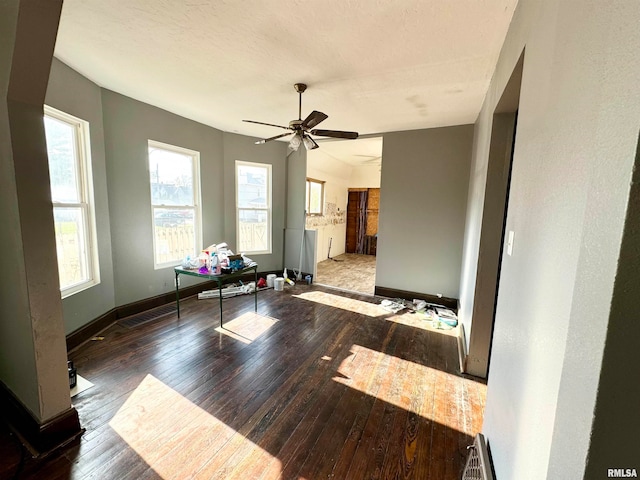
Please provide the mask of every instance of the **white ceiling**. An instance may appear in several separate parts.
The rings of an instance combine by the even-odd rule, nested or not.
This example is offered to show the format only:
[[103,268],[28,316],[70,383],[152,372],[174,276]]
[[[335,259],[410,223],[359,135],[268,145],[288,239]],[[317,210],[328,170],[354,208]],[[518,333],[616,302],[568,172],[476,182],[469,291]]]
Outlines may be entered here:
[[330,115],[318,128],[356,131],[365,134],[474,123],[478,114],[517,0],[329,0],[312,2],[305,0],[64,0],[55,54],[59,59],[103,87],[226,131],[264,138],[285,132],[276,128],[242,123],[243,118],[284,125],[298,116],[298,98],[292,84],[302,81],[310,86],[303,96],[302,118],[315,109]]
[[322,153],[340,161],[347,163],[352,166],[380,166],[382,161],[382,155],[383,137],[367,137],[354,140],[329,140],[319,141],[320,148],[311,151],[310,154]]

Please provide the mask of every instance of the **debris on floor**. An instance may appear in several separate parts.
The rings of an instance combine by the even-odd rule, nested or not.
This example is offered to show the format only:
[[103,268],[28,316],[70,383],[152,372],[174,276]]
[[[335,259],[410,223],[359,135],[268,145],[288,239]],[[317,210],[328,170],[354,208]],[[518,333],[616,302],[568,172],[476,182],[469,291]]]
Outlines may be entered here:
[[447,308],[443,307],[436,307],[436,312],[438,316],[439,321],[451,327],[457,326],[458,322],[457,315],[451,310]]
[[219,298],[221,294],[223,299],[233,297],[238,295],[242,295],[254,293],[255,289],[255,282],[248,282],[250,283],[238,285],[232,284],[228,285],[221,290],[216,289],[204,291],[198,294],[198,299]]
[[382,308],[392,313],[397,313],[402,310],[406,309],[404,302],[400,299],[393,300],[383,299],[380,304]]
[[432,326],[438,329],[449,330],[457,326],[458,322],[456,313],[452,310],[442,305],[432,304],[420,299],[415,299],[411,302],[400,298],[392,299],[383,299],[380,304],[384,309],[392,313],[397,313],[405,309],[418,315],[420,319],[431,322]]

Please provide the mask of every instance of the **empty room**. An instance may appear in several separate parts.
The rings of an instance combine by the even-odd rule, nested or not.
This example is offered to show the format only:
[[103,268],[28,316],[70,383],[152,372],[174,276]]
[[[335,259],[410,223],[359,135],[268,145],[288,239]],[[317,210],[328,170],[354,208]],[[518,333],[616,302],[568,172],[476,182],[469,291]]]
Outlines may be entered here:
[[[0,283],[0,479],[272,479],[368,478],[540,480],[637,477],[640,464],[639,370],[640,194],[638,190],[640,114],[640,3],[634,0],[330,1],[321,4],[301,1],[7,0],[0,3],[0,241],[3,277]],[[325,282],[327,267],[340,274],[345,283]],[[366,275],[349,261],[358,258],[369,266]]]

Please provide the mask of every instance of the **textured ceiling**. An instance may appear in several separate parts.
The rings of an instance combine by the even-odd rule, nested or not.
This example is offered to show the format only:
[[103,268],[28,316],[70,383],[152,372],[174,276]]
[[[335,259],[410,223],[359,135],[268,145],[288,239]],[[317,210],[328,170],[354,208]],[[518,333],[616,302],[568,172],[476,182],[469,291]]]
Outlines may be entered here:
[[264,0],[65,0],[55,53],[58,58],[103,87],[226,131],[264,138],[284,132],[276,128],[242,123],[243,118],[284,125],[298,116],[298,98],[292,84],[302,81],[310,86],[303,96],[302,118],[315,109],[330,115],[319,128],[357,131],[364,134],[473,123],[479,111],[517,0],[326,0],[321,2]]

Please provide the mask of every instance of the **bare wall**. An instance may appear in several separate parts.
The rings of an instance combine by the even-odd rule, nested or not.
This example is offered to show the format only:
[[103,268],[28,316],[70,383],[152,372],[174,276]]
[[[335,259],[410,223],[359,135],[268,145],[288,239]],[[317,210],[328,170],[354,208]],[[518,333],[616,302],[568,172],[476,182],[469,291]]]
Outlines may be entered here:
[[381,176],[381,194],[377,256],[376,286],[455,298],[459,297],[459,281],[461,267],[467,192],[473,135],[473,125],[451,127],[383,134],[383,162]]
[[[640,74],[637,52],[640,48],[640,4],[634,0],[596,1],[521,0],[516,9],[484,104],[475,127],[474,153],[470,183],[461,299],[463,312],[470,312],[481,220],[492,117],[497,103],[519,57],[526,46],[507,224],[507,229],[516,232],[513,256],[503,256],[483,431],[488,438],[498,478],[538,479],[583,478],[609,316],[640,118],[640,104],[636,98]],[[609,374],[624,376],[624,368]]]
[[62,306],[58,285],[54,227],[43,117],[43,105],[62,5],[62,1],[32,2],[12,0],[0,3],[0,198],[0,218],[3,227],[0,233],[0,246],[3,251],[0,262],[4,275],[0,285],[0,380],[40,425],[62,414],[68,415],[72,410],[69,396]]
[[[171,267],[154,271],[149,177],[148,168],[148,140],[153,140],[194,150],[200,152],[201,195],[203,222],[203,247],[207,246],[210,239],[224,239],[224,220],[225,216],[224,199],[223,136],[221,131],[176,115],[161,109],[103,89],[102,100],[104,120],[105,151],[107,162],[107,179],[113,260],[115,302],[116,306],[121,305],[171,291],[174,287],[174,275]],[[193,283],[192,279],[181,278],[182,286]]]

